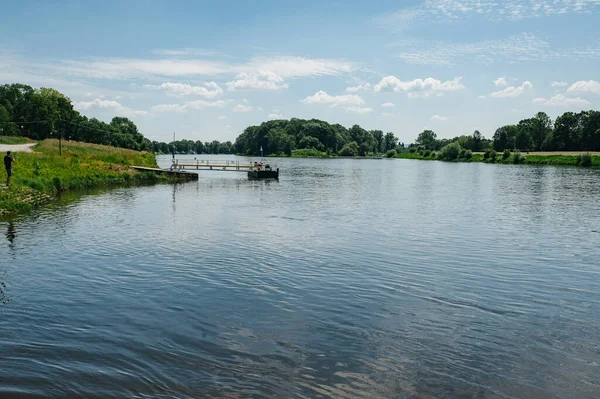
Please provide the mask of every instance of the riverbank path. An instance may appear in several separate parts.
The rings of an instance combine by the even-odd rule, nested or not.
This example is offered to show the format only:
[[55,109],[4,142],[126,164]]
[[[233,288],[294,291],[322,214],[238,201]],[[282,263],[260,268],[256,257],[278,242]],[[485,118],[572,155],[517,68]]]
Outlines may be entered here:
[[6,153],[7,151],[16,152],[33,152],[31,148],[33,146],[37,144],[38,143],[31,143],[27,144],[0,144],[0,154],[2,153]]

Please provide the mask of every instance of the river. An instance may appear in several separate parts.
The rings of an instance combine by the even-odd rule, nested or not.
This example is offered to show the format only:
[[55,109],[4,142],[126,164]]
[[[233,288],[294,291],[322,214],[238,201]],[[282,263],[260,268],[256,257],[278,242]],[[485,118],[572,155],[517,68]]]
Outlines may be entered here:
[[[406,160],[272,159],[281,170],[280,181],[249,181],[243,173],[202,171],[198,182],[112,189],[73,195],[29,213],[0,222],[0,397],[195,398],[204,397],[345,398],[600,398],[600,171],[572,168],[450,163]],[[160,157],[160,165],[169,165],[169,157]]]

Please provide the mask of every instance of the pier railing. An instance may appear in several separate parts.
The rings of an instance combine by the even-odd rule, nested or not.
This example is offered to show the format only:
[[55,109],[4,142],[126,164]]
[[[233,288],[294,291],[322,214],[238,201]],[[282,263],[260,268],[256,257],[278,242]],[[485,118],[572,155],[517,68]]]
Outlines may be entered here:
[[220,170],[239,171],[258,170],[265,169],[266,165],[263,163],[249,161],[229,160],[202,160],[198,159],[188,160],[182,160],[174,159],[170,169],[185,169],[208,170]]

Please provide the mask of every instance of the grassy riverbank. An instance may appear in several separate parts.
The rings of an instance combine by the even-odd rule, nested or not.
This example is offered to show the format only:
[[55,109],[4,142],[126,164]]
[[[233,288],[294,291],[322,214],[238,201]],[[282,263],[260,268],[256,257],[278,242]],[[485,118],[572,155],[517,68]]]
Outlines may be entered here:
[[[0,188],[0,215],[17,211],[27,210],[37,205],[51,200],[61,191],[116,185],[156,182],[164,178],[151,173],[136,172],[131,166],[157,167],[155,157],[152,153],[133,151],[106,146],[74,142],[63,142],[63,154],[59,155],[58,141],[51,139],[40,142],[31,153],[15,153],[16,162],[13,167],[13,175],[10,188]],[[2,166],[0,173],[0,186],[5,184],[6,174]]]
[[[470,158],[455,158],[452,162],[479,162],[503,164],[518,164],[541,165],[574,166],[581,166],[600,167],[600,153],[596,152],[589,153],[583,152],[535,152],[527,153],[513,152],[506,155],[503,153],[490,154],[486,158],[484,153],[472,153]],[[395,158],[408,159],[431,160],[439,160],[435,152],[430,152],[426,151],[421,154],[417,153],[398,153]],[[591,164],[582,163],[582,157],[585,154],[590,154]]]
[[32,141],[28,139],[23,137],[9,136],[0,136],[0,144],[5,144],[9,145],[18,144],[24,144],[32,142]]

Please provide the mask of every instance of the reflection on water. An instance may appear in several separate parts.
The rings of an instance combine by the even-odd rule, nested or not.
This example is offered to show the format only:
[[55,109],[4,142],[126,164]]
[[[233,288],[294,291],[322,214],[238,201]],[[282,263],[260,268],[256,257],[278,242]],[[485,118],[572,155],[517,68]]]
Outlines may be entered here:
[[600,211],[600,175],[594,170],[390,160],[313,160],[279,159],[280,181],[249,181],[244,174],[201,172],[199,182],[116,189],[71,198],[0,224],[5,238],[0,245],[0,324],[3,373],[0,377],[0,397],[182,397],[513,398],[594,398],[600,395],[600,294],[598,287],[600,248],[596,214]]

